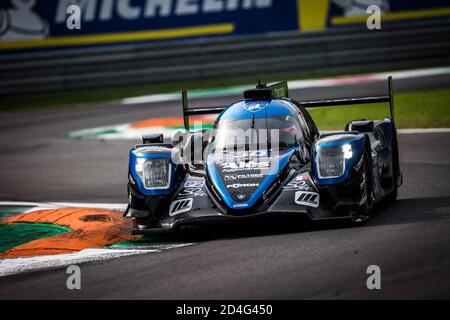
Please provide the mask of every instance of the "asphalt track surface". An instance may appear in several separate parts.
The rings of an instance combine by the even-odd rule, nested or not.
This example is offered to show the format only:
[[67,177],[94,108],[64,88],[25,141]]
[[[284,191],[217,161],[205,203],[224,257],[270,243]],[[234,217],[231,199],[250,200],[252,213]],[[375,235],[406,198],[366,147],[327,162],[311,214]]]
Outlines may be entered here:
[[[67,291],[65,268],[0,278],[0,299],[25,298],[141,298],[164,299],[208,299],[391,298],[450,298],[450,133],[399,135],[401,166],[404,176],[404,184],[400,189],[398,202],[391,206],[378,208],[373,218],[363,227],[351,228],[334,225],[317,225],[298,220],[275,223],[258,223],[251,228],[247,225],[227,226],[188,233],[172,240],[199,242],[192,246],[154,253],[82,265],[82,290]],[[89,107],[0,115],[0,200],[48,201],[126,202],[127,152],[133,141],[98,141],[70,140],[65,137],[66,132],[93,127],[123,123],[155,117],[180,115],[180,104],[171,102],[148,105]],[[328,97],[380,94],[385,92],[385,83],[376,83],[321,89],[311,89],[291,92],[292,97],[305,100]],[[396,90],[401,91],[450,87],[450,76],[439,76],[396,82]],[[368,290],[366,286],[366,270],[369,265],[379,265],[382,273],[382,290]],[[196,101],[197,106],[227,104],[239,97],[226,97],[212,101],[205,99]]]

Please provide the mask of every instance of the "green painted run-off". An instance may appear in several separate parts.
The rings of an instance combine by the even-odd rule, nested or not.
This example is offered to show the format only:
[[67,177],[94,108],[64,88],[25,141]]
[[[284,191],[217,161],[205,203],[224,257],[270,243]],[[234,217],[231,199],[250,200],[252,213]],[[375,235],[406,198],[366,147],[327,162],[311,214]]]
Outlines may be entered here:
[[37,239],[51,237],[63,233],[70,231],[72,229],[65,227],[51,224],[41,223],[17,223],[5,224],[0,222],[0,252],[3,252],[18,246],[29,242]]

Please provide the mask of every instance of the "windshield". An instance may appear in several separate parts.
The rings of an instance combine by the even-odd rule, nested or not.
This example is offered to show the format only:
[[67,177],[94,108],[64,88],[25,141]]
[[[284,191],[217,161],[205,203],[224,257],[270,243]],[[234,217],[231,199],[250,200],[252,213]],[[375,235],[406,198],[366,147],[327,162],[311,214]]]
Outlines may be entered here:
[[216,148],[224,150],[257,150],[269,148],[287,148],[295,145],[303,140],[302,130],[298,121],[294,116],[288,115],[287,116],[255,118],[255,117],[243,119],[224,119],[220,121],[213,135]]

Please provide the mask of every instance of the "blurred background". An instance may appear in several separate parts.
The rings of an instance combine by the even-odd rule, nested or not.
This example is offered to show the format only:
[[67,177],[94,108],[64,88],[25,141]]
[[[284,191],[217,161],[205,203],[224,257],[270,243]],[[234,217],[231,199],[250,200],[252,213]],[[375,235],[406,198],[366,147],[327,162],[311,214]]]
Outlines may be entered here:
[[[42,106],[105,101],[154,93],[169,92],[182,88],[220,88],[232,85],[255,83],[258,78],[265,81],[302,79],[337,75],[447,65],[450,58],[450,1],[444,0],[214,0],[1,0],[0,5],[0,89],[1,109],[32,108]],[[366,22],[368,17],[367,8],[376,4],[381,10],[381,29],[368,30]],[[80,29],[69,29],[67,7],[77,4],[81,10]]]

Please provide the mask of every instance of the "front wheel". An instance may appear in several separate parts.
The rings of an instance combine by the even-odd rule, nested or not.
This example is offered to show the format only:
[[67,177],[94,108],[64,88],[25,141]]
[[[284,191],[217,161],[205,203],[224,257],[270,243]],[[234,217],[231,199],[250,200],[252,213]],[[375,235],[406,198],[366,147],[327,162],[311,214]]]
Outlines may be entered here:
[[385,202],[388,204],[393,204],[397,199],[398,193],[398,189],[401,183],[402,178],[400,170],[397,139],[396,138],[396,133],[393,138],[392,145],[392,157],[391,162],[392,176],[394,189],[385,197]]
[[371,169],[370,158],[367,150],[364,154],[363,171],[361,175],[360,182],[360,186],[362,187],[362,191],[361,203],[352,219],[352,224],[361,225],[367,222],[371,215],[372,208],[373,204],[373,192],[371,180]]
[[387,204],[391,204],[395,203],[395,202],[397,199],[398,194],[398,190],[396,187],[393,191],[386,196],[385,201]]

